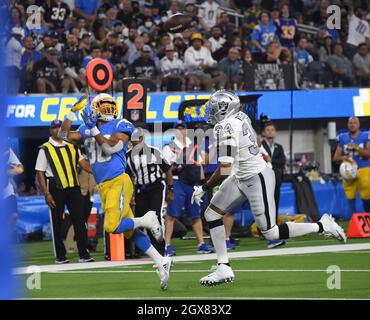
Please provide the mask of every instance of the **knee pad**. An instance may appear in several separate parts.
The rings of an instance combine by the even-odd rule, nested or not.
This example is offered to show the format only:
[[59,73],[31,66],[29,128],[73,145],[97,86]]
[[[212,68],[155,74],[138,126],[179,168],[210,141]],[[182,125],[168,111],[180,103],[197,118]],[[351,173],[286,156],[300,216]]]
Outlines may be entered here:
[[223,216],[212,209],[208,206],[204,214],[206,220],[210,229],[223,225]]
[[263,231],[261,229],[261,232],[266,240],[275,240],[279,239],[279,228],[276,224],[275,226],[267,230]]

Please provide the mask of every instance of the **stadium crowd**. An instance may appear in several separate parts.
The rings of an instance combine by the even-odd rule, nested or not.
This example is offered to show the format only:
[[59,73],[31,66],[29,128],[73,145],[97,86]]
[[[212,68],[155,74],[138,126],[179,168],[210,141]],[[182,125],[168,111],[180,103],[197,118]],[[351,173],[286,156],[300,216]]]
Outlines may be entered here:
[[[248,78],[259,64],[277,64],[290,66],[296,80],[296,87],[307,88],[354,86],[369,86],[370,72],[370,42],[368,1],[364,0],[255,0],[191,0],[181,1],[159,0],[88,0],[9,0],[7,6],[0,9],[9,11],[9,19],[5,22],[9,35],[3,37],[7,52],[6,64],[14,76],[15,85],[9,80],[9,93],[78,93],[86,90],[84,70],[91,59],[98,57],[108,60],[114,71],[114,90],[121,90],[121,79],[128,76],[149,78],[151,91],[209,90],[222,88],[233,89],[251,89]],[[163,25],[168,17],[179,12],[187,13],[194,17],[191,27],[178,35],[164,32]],[[339,29],[330,29],[327,23],[327,9],[330,4],[338,5],[340,9]]]

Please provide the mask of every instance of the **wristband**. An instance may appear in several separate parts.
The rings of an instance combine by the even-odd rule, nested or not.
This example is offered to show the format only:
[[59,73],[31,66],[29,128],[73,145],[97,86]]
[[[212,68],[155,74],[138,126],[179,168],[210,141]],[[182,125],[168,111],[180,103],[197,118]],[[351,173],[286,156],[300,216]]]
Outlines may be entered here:
[[95,126],[94,127],[90,129],[90,131],[91,135],[95,137],[96,136],[99,134],[100,134],[100,133],[99,129]]
[[72,111],[71,111],[67,114],[66,118],[71,121],[74,121],[75,117],[75,113]]

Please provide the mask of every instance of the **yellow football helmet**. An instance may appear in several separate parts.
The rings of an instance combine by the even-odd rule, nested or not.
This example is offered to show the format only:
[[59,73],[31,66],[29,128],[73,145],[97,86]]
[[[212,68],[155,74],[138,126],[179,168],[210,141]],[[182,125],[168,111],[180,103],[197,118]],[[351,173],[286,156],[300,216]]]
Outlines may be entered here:
[[118,112],[117,101],[110,95],[105,93],[101,93],[94,98],[91,104],[91,108],[95,117],[98,119],[105,121],[111,121],[117,118],[118,114]]

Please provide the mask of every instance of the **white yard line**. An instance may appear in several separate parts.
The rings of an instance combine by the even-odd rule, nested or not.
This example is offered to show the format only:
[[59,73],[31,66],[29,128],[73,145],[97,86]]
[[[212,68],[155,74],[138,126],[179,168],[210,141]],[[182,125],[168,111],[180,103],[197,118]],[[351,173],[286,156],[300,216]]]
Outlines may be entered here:
[[[358,244],[342,244],[338,245],[316,246],[305,247],[283,248],[264,250],[233,252],[229,253],[230,259],[239,258],[263,257],[272,256],[291,255],[300,254],[326,253],[335,252],[340,252],[358,250],[370,250],[370,243],[360,243]],[[99,262],[83,263],[74,263],[59,265],[48,265],[38,266],[38,272],[55,272],[62,271],[81,270],[103,268],[121,267],[128,266],[154,264],[150,259],[141,259],[139,260],[133,260],[118,262],[103,261]],[[208,260],[216,260],[216,254],[206,254],[202,255],[196,254],[198,255],[190,255],[178,256],[173,258],[174,262],[205,261]],[[20,274],[29,274],[35,272],[35,268],[27,267],[22,267],[13,269],[13,274],[19,275]]]
[[[53,274],[83,274],[104,273],[155,273],[155,270],[81,270],[75,271],[61,271],[47,272]],[[252,273],[259,272],[322,272],[327,273],[327,269],[233,269],[234,272],[238,273],[249,272],[254,272]],[[171,270],[171,273],[200,273],[209,272],[211,269],[197,270],[186,270]],[[369,269],[341,269],[340,272],[363,273],[369,273],[370,271]]]

